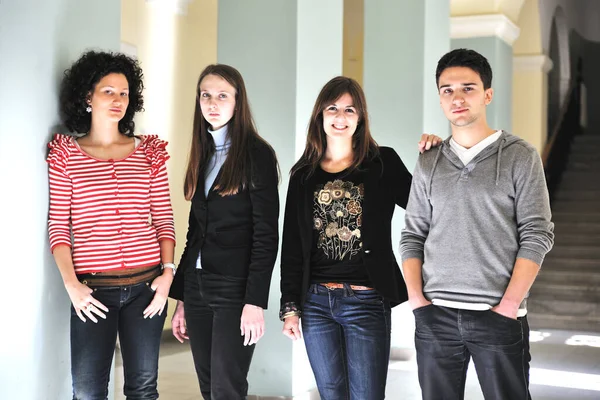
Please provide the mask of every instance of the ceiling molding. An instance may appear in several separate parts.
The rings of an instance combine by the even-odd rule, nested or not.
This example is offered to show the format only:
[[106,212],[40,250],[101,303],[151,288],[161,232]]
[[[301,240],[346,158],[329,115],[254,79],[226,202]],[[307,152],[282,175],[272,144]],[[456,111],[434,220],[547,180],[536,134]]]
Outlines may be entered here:
[[489,14],[485,15],[451,17],[451,39],[459,39],[483,37],[496,37],[502,40],[511,46],[518,37],[520,33],[520,28],[515,25],[509,18],[502,14]]
[[536,55],[517,55],[513,56],[513,71],[536,72],[543,71],[541,72],[547,73],[551,71],[553,67],[553,63],[551,59],[547,56],[543,54]]
[[188,5],[194,0],[146,0],[147,3],[153,4],[162,5],[168,8],[174,13],[178,15],[186,15],[187,13]]

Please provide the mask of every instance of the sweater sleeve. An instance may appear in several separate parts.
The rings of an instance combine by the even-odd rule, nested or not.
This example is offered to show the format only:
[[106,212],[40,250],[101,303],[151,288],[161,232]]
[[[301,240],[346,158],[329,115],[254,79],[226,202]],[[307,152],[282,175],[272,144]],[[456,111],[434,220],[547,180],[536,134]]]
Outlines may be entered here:
[[150,181],[150,212],[153,226],[155,227],[158,241],[167,240],[175,241],[175,235],[173,213],[171,204],[166,162],[169,158],[166,148],[167,142],[160,140],[156,135],[146,136],[145,150],[147,158],[151,166]]
[[528,155],[519,165],[515,178],[515,201],[517,226],[520,248],[516,257],[527,259],[541,265],[546,254],[551,250],[554,240],[554,225],[551,221],[551,212],[548,191],[542,164],[540,157],[535,149],[527,147]]
[[432,207],[427,192],[426,174],[423,167],[424,156],[420,156],[414,171],[412,179],[412,184],[405,214],[405,227],[402,232],[401,236],[400,247],[402,262],[413,257],[424,261],[424,245],[429,232],[432,215]]
[[56,246],[63,244],[71,247],[71,210],[72,182],[67,171],[67,165],[70,152],[68,136],[56,134],[54,139],[48,145],[50,151],[47,160],[49,167],[49,178],[50,200],[48,226],[49,238],[51,250],[52,252]]

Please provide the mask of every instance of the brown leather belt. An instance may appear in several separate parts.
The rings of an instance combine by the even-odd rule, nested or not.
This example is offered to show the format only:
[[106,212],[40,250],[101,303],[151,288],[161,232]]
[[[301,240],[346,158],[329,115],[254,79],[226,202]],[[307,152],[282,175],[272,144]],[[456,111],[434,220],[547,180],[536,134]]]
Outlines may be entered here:
[[114,271],[81,274],[77,275],[80,282],[90,287],[113,287],[134,285],[152,280],[161,274],[161,265],[156,266],[136,268]]
[[[329,289],[339,289],[344,288],[344,284],[340,283],[321,283],[319,284]],[[365,286],[354,285],[350,285],[351,290],[373,290],[373,288]]]

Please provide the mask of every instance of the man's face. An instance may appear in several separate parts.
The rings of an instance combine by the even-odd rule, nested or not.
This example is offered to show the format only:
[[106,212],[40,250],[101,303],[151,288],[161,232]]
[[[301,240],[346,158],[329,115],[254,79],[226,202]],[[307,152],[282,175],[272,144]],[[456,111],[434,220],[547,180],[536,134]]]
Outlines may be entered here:
[[439,88],[440,104],[447,118],[454,126],[461,127],[466,127],[485,117],[486,107],[491,101],[493,96],[493,89],[484,89],[483,83],[478,73],[467,67],[451,67],[444,70],[440,76],[438,84]]

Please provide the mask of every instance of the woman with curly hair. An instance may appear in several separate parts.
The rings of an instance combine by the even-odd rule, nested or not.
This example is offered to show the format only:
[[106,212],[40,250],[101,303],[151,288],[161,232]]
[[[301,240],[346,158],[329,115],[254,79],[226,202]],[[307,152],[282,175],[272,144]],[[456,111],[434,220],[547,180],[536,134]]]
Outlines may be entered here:
[[[361,399],[378,400],[384,398],[390,347],[391,307],[407,300],[406,288],[391,246],[392,217],[396,206],[406,207],[411,185],[411,176],[396,152],[391,148],[377,145],[371,135],[365,95],[356,80],[345,77],[335,77],[323,87],[316,101],[309,124],[305,152],[292,168],[286,203],[281,264],[281,300],[280,319],[284,321],[283,334],[294,340],[301,338],[300,317],[308,356],[322,399]],[[439,143],[441,139],[432,135],[423,135],[420,145],[423,150]]]
[[89,51],[81,56],[65,73],[62,85],[60,103],[64,125],[71,131],[78,133],[77,137],[57,134],[49,144],[50,152],[48,157],[50,190],[49,232],[51,249],[71,302],[71,362],[74,399],[106,399],[108,392],[108,380],[117,337],[119,335],[124,371],[124,394],[129,398],[158,399],[157,385],[159,344],[166,313],[166,300],[176,270],[173,263],[175,238],[166,167],[167,158],[166,143],[155,136],[135,136],[133,119],[136,112],[143,110],[143,74],[137,62],[123,54]]
[[207,66],[198,79],[191,150],[184,184],[185,196],[191,203],[186,246],[180,261],[180,269],[171,288],[171,296],[178,300],[172,323],[173,335],[182,342],[189,338],[201,392],[206,400],[237,400],[246,399],[248,388],[247,377],[255,346],[264,333],[263,311],[267,306],[271,276],[278,250],[278,223],[279,209],[277,161],[272,147],[258,135],[250,110],[243,78],[236,69],[227,65],[218,64]]

